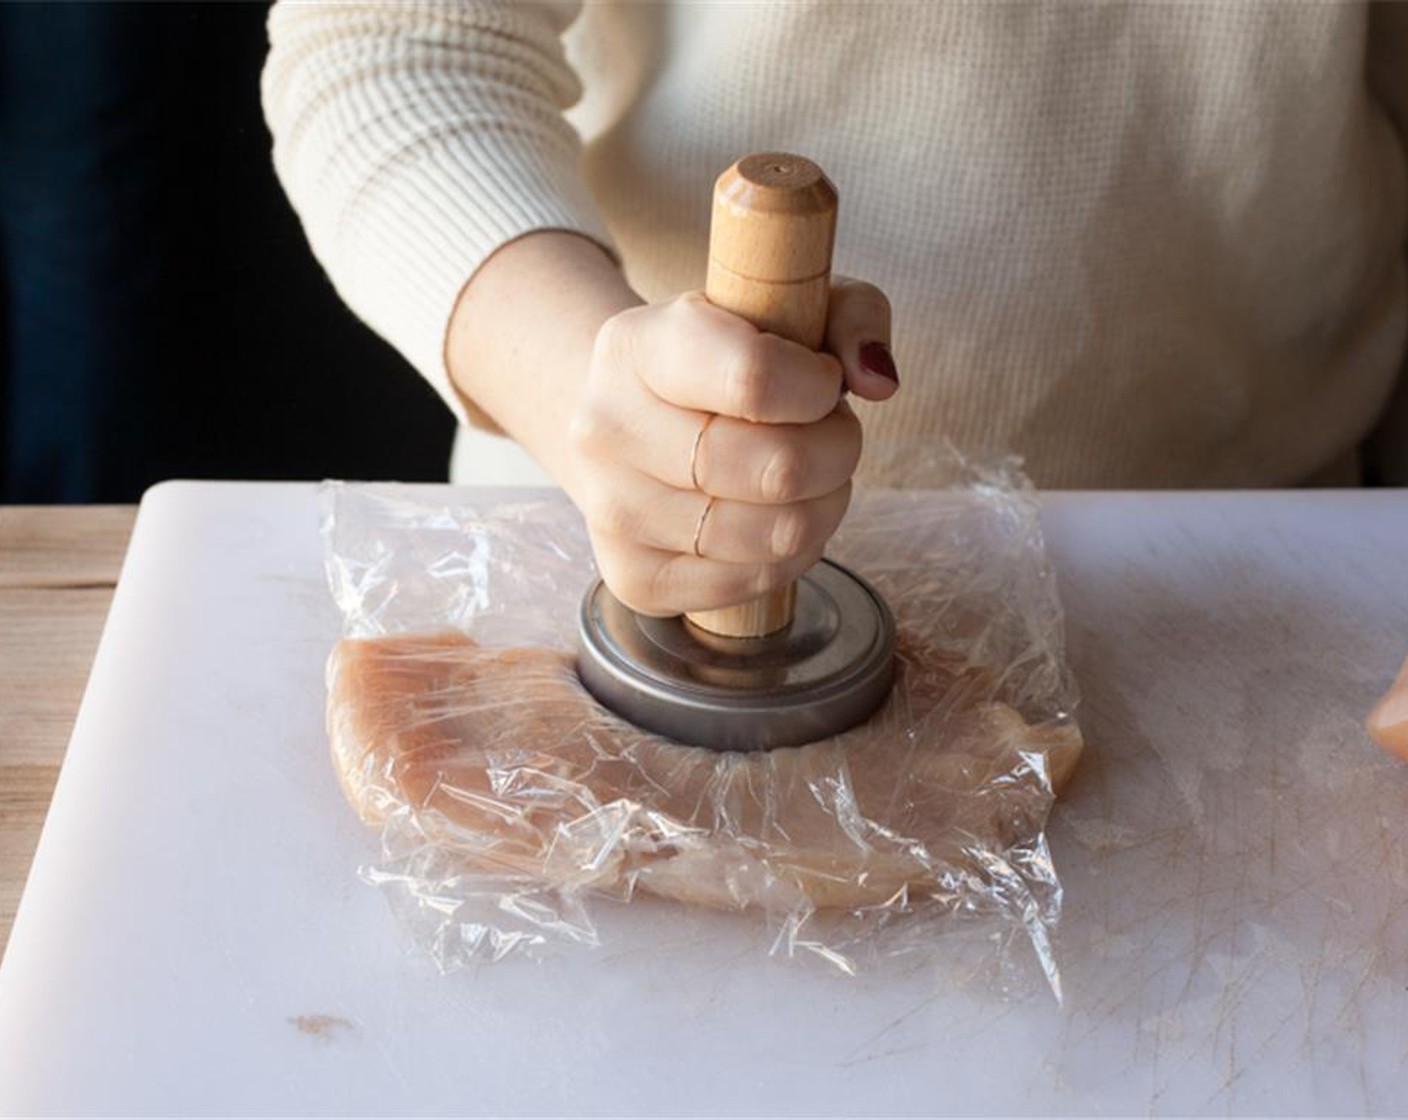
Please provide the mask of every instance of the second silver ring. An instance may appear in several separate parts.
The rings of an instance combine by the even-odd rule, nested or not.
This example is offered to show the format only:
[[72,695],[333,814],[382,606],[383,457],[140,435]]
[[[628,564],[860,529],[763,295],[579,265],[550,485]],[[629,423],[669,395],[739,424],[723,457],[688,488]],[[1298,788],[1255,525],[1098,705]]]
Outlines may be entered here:
[[703,438],[716,414],[709,413],[705,418],[694,438],[691,450],[689,463],[691,483],[694,489],[703,492],[698,473],[698,461]]
[[704,507],[696,525],[693,538],[692,550],[696,558],[704,558],[701,548],[701,540],[705,525],[715,503],[715,496],[708,496]]

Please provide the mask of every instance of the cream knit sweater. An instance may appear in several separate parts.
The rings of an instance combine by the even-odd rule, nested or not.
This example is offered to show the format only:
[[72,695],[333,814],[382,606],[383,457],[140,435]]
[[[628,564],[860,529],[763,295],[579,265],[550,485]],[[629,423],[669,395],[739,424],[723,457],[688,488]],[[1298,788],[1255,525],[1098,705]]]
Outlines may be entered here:
[[1408,111],[1408,7],[1239,2],[1096,4],[890,2],[594,3],[404,0],[342,4],[281,2],[272,10],[264,95],[278,172],[324,266],[347,303],[405,354],[464,420],[441,358],[446,324],[460,289],[497,247],[536,228],[576,229],[616,249],[637,289],[650,300],[702,285],[710,186],[719,171],[748,150],[788,149],[816,158],[842,195],[836,271],[880,284],[893,300],[901,396],[865,413],[867,443],[901,464],[910,450],[946,436],[962,447],[1017,450],[1043,486],[1291,485],[1346,460],[1383,414],[1402,367],[1406,329],[1404,128]]

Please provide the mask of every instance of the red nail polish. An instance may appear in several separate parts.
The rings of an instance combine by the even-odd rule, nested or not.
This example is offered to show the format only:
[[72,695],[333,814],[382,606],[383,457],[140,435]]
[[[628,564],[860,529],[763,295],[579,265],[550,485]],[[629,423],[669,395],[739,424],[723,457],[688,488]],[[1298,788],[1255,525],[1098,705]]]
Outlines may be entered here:
[[896,365],[890,350],[886,344],[876,341],[862,342],[859,349],[859,361],[862,369],[869,373],[882,377],[898,385],[899,379]]

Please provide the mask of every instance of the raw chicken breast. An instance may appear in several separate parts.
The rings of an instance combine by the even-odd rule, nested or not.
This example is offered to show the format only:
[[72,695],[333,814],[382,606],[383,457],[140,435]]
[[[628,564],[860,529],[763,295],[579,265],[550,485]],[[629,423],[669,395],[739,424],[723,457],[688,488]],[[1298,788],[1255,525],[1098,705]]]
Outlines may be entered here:
[[341,641],[329,662],[329,726],[335,763],[349,801],[369,825],[408,807],[433,842],[447,845],[476,867],[523,874],[563,888],[586,887],[624,896],[637,887],[665,897],[719,907],[865,907],[954,889],[962,877],[981,873],[987,858],[1040,831],[1052,796],[1073,770],[1083,745],[1073,724],[1032,727],[1014,709],[993,701],[994,678],[902,644],[897,684],[887,705],[866,726],[803,748],[724,754],[681,745],[641,731],[606,712],[580,686],[568,656],[545,649],[485,649],[460,633]]

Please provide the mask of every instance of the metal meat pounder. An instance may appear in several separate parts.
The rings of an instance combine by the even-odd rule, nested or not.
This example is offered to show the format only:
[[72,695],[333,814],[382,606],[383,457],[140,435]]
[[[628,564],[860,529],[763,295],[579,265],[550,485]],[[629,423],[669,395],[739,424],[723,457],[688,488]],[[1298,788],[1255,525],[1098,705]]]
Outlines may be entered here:
[[[582,682],[599,701],[634,724],[683,742],[723,750],[750,750],[797,745],[833,735],[866,720],[888,696],[893,680],[895,625],[886,604],[866,582],[839,565],[824,559],[793,585],[737,606],[664,619],[639,616],[619,602],[599,580],[588,591],[580,611],[578,671]],[[706,294],[709,300],[765,330],[818,350],[824,338],[837,207],[836,190],[814,163],[797,156],[769,153],[745,157],[722,175],[715,186]]]

